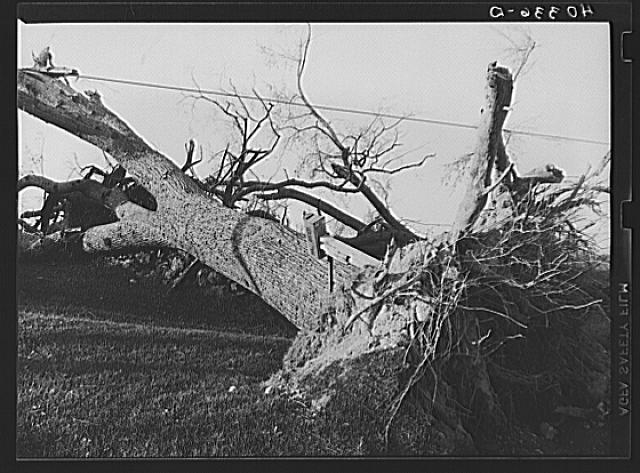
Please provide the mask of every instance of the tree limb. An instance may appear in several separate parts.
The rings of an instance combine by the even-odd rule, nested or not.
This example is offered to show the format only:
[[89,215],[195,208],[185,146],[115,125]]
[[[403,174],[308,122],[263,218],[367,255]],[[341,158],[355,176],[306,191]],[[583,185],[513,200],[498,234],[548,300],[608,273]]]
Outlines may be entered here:
[[295,189],[285,187],[279,189],[275,192],[270,194],[259,194],[258,197],[263,200],[270,200],[293,199],[307,204],[327,214],[336,220],[357,231],[361,231],[366,227],[365,223],[350,215],[324,200],[319,198]]
[[130,200],[125,193],[116,187],[107,187],[95,181],[88,179],[81,179],[64,182],[57,182],[43,176],[31,175],[27,175],[18,180],[17,187],[18,192],[27,187],[37,187],[51,194],[64,195],[75,192],[79,192],[87,197],[100,203],[109,208],[114,210],[123,203]]
[[[489,65],[487,74],[486,99],[480,124],[477,131],[477,141],[475,149],[475,154],[466,175],[466,188],[454,221],[451,236],[452,240],[456,241],[460,235],[468,231],[475,222],[486,204],[487,195],[484,191],[491,186],[491,175],[501,141],[502,128],[508,112],[513,88],[513,81],[510,71],[506,68],[498,66],[495,62]],[[508,164],[504,164],[502,171],[506,170]]]
[[[300,97],[311,113],[324,127],[316,127],[329,138],[344,154],[348,154],[348,149],[344,146],[331,125],[316,109],[307,98],[302,85],[302,79],[308,55],[308,52],[311,41],[311,28],[309,25],[308,28],[307,37],[303,45],[301,57],[298,62],[297,73],[297,86]],[[346,159],[344,164],[347,165]]]
[[342,178],[349,181],[353,185],[362,193],[378,212],[381,217],[389,224],[391,228],[399,232],[410,235],[417,240],[421,238],[409,229],[393,216],[389,209],[366,184],[363,179],[354,173],[350,173],[347,169],[337,164],[333,163],[332,167],[336,173]]
[[264,192],[278,190],[286,187],[295,186],[306,188],[325,188],[334,191],[345,193],[356,193],[360,191],[359,189],[347,189],[340,185],[333,184],[326,181],[305,181],[293,178],[276,183],[272,183],[253,181],[247,181],[242,189],[237,194],[239,198],[253,192]]

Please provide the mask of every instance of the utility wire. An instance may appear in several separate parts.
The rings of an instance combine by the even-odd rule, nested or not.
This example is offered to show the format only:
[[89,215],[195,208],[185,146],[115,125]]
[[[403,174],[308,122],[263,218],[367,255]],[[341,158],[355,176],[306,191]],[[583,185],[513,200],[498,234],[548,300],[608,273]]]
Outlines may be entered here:
[[[138,81],[110,78],[81,74],[78,76],[86,80],[117,83],[141,87],[186,92],[194,92],[204,95],[212,95],[226,97],[236,97],[246,100],[260,101],[259,97],[221,91],[160,84]],[[357,114],[375,117],[391,118],[408,121],[471,129],[476,130],[478,126],[460,122],[414,117],[388,113],[380,113],[366,110],[324,105],[313,105],[316,109],[335,112]],[[515,135],[523,135],[550,139],[610,146],[608,142],[583,138],[572,137],[519,130],[508,129],[504,128],[503,132]],[[301,107],[307,106],[303,103],[274,98],[263,98],[262,100],[275,103]]]

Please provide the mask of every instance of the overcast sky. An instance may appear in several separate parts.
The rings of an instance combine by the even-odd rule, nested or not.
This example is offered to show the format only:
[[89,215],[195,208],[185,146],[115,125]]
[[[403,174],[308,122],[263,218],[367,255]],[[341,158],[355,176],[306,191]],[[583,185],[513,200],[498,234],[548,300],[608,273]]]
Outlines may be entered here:
[[[476,125],[483,100],[487,65],[494,60],[511,67],[517,66],[509,38],[518,43],[524,30],[537,42],[526,69],[516,81],[512,111],[505,126],[510,129],[610,142],[609,28],[606,23],[493,24],[489,23],[333,24],[312,24],[313,37],[303,83],[307,96],[317,104],[385,112]],[[204,89],[230,89],[230,81],[239,91],[250,94],[253,87],[266,97],[276,90],[295,90],[295,67],[273,51],[293,53],[306,32],[306,25],[300,24],[18,24],[19,68],[32,65],[31,53],[51,45],[55,64],[79,69],[82,74],[190,87],[196,83]],[[229,139],[230,127],[210,104],[195,103],[180,93],[81,79],[71,85],[80,90],[99,90],[106,105],[130,124],[149,143],[181,165],[185,156],[184,143],[193,136],[208,154],[222,150]],[[473,150],[475,130],[406,121],[400,128],[404,162],[419,160],[425,153],[437,154],[421,168],[392,179],[389,202],[396,215],[415,222],[450,224],[461,192],[454,185],[443,186],[446,164]],[[104,165],[101,151],[60,130],[18,111],[21,142],[20,173],[39,172],[31,160],[43,153],[45,174],[59,181],[68,178],[76,162]],[[571,176],[579,175],[606,153],[610,146],[548,139],[525,135],[512,135],[507,148],[521,172],[551,161]],[[325,112],[339,129],[365,125],[370,118],[333,112]],[[288,154],[276,164],[294,174],[296,156]],[[367,208],[361,199],[349,205],[350,212],[364,218]],[[277,170],[266,167],[262,170],[267,177]],[[196,169],[202,177],[208,170],[206,166]],[[20,205],[35,206],[26,199]],[[425,226],[413,225],[421,232]]]

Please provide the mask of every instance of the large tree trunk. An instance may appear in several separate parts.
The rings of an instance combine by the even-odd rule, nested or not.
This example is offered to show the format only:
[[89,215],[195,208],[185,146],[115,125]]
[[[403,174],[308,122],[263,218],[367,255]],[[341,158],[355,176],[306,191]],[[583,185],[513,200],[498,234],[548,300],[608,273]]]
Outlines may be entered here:
[[37,73],[18,71],[18,107],[44,121],[58,126],[109,153],[154,196],[158,204],[157,211],[150,211],[128,201],[114,203],[113,207],[118,217],[118,222],[89,229],[84,236],[83,245],[87,252],[158,244],[179,248],[191,254],[212,268],[257,294],[298,327],[316,330],[323,314],[330,310],[342,293],[341,289],[357,269],[339,262],[334,263],[335,294],[329,292],[329,265],[311,255],[304,237],[268,220],[249,216],[224,207],[214,198],[204,192],[169,159],[150,147],[121,120],[99,101],[90,99],[62,82]]

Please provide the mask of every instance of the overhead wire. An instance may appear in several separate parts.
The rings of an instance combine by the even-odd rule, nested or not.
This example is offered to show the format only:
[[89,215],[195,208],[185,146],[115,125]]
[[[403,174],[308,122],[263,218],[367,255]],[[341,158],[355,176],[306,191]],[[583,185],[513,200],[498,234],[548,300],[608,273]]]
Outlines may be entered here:
[[[84,74],[79,74],[79,78],[93,81],[108,82],[141,87],[184,92],[198,93],[202,95],[211,95],[232,98],[236,97],[244,100],[261,101],[301,107],[308,107],[302,102],[273,98],[260,97],[223,91],[154,83],[143,81],[103,77]],[[460,122],[435,119],[413,116],[406,116],[397,114],[327,105],[314,105],[315,109],[335,112],[356,114],[375,117],[388,118],[414,122],[431,124],[477,130],[477,125]],[[503,132],[515,135],[522,135],[548,139],[610,146],[610,143],[605,141],[537,132],[504,128]]]

